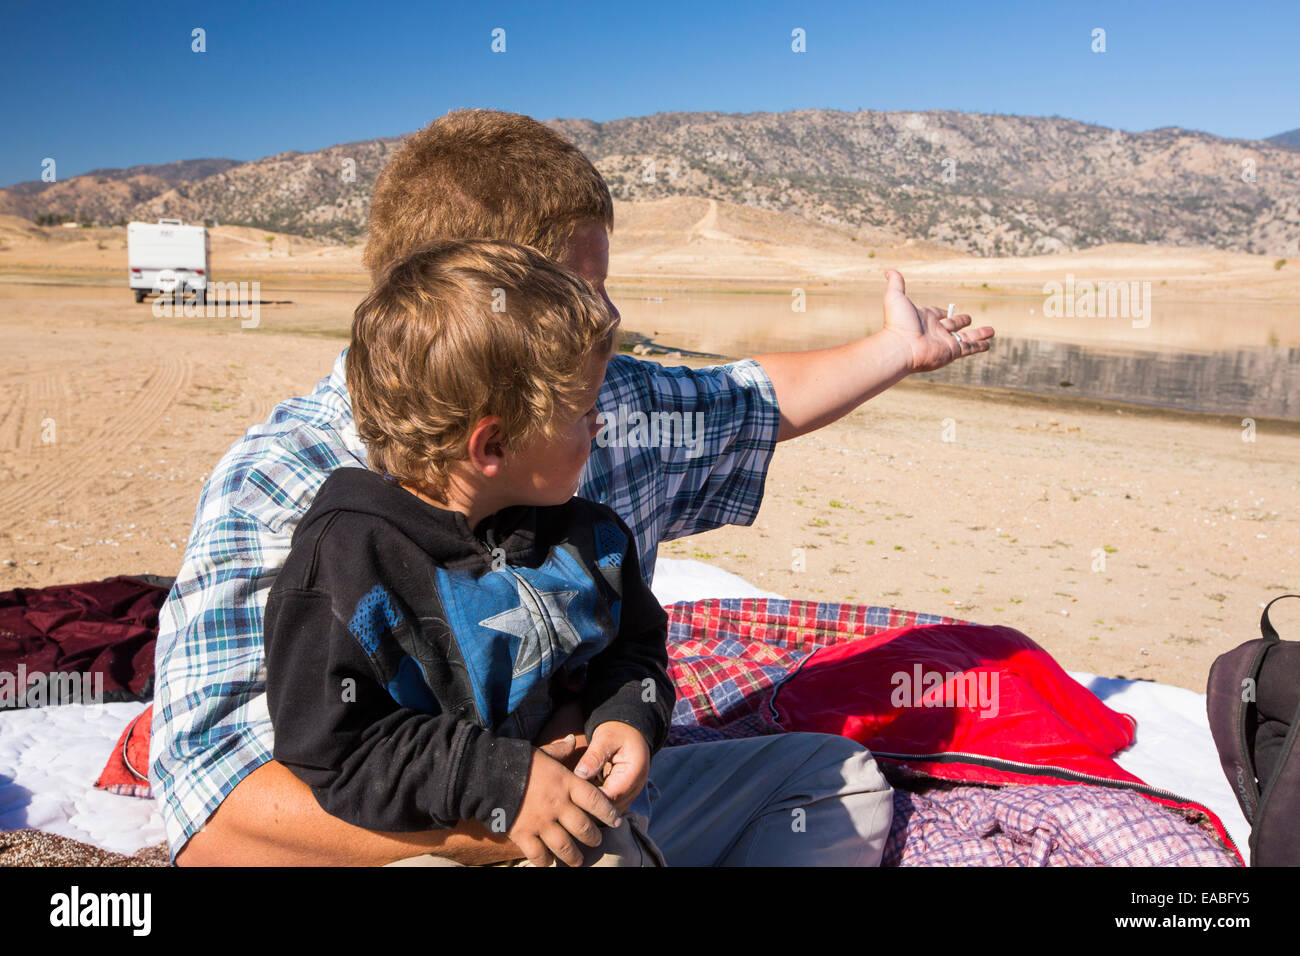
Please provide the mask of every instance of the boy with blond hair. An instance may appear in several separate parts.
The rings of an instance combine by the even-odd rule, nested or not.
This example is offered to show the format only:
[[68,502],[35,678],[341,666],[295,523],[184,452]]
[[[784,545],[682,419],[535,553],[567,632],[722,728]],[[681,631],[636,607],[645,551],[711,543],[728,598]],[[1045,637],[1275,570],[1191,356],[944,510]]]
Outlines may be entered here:
[[[346,373],[358,431],[368,450],[370,469],[340,468],[329,476],[295,530],[290,554],[271,591],[266,613],[267,694],[275,735],[274,757],[310,786],[323,810],[361,828],[398,832],[449,828],[471,818],[510,838],[534,865],[588,848],[584,863],[623,866],[656,859],[645,812],[611,815],[604,799],[625,810],[642,793],[653,753],[666,739],[674,692],[666,671],[666,614],[640,575],[633,536],[612,509],[573,497],[597,427],[595,403],[616,338],[617,319],[587,284],[527,246],[471,239],[431,245],[391,269],[355,312]],[[607,755],[599,789],[532,744],[561,702],[579,705],[591,751]]]

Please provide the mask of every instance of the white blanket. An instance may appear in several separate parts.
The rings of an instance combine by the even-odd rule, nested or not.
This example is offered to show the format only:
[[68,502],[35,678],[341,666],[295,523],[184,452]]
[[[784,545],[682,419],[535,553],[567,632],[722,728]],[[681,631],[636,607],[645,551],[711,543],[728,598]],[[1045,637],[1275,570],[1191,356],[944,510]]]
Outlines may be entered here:
[[[0,712],[0,831],[28,827],[57,833],[116,852],[129,853],[166,839],[155,801],[100,792],[92,788],[122,730],[145,705],[121,703],[98,705],[73,705]],[[1204,695],[1180,688],[1146,682],[1102,678],[1072,671],[1071,675],[1114,709],[1131,715],[1139,722],[1135,745],[1116,757],[1121,766],[1155,786],[1203,804],[1220,816],[1245,858],[1249,829],[1220,767],[1207,720]],[[653,591],[664,605],[680,601],[730,597],[780,597],[729,573],[699,562],[659,559]]]

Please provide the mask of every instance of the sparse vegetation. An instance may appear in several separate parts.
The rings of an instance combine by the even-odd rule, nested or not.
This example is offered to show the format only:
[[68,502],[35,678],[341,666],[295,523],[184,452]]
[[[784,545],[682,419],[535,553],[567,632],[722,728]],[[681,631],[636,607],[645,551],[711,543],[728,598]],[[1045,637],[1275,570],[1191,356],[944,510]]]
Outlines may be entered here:
[[[1163,243],[1254,252],[1292,248],[1300,230],[1292,221],[1276,234],[1265,218],[1284,195],[1284,184],[1300,178],[1300,152],[1279,157],[1280,175],[1242,195],[1232,185],[1180,167],[1170,168],[1168,178],[1148,182],[1138,171],[1154,159],[1193,144],[1209,161],[1232,165],[1236,143],[1182,130],[1129,133],[1052,118],[1005,116],[993,124],[987,116],[945,112],[926,113],[927,128],[970,142],[982,155],[977,171],[948,184],[916,175],[934,159],[930,138],[899,133],[889,113],[808,110],[794,116],[664,114],[592,124],[580,119],[552,122],[599,166],[617,200],[646,200],[678,195],[710,197],[824,221],[864,246],[872,229],[941,242],[975,255],[1024,255],[1089,248],[1112,242]],[[227,223],[336,242],[356,241],[365,231],[374,179],[400,142],[395,138],[347,144],[356,162],[356,182],[344,182],[337,174],[337,152],[330,149],[298,155],[291,170],[278,160],[190,160],[181,178],[138,179],[128,195],[113,174],[73,178],[73,189],[5,191],[21,211],[41,225],[56,225],[74,218],[106,223],[129,218],[156,218],[158,198],[177,188],[187,221]],[[691,175],[642,183],[640,157],[655,156],[662,169],[686,169]]]

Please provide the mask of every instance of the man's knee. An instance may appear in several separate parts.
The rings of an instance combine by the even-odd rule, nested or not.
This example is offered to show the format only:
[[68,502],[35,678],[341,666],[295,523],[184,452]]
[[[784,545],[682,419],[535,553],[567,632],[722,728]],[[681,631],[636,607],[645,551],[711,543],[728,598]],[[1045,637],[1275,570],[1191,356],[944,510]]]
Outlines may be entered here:
[[879,866],[893,817],[893,792],[869,751],[857,742],[841,736],[809,733],[783,734],[769,752],[775,767],[782,767],[786,773],[764,813],[746,831],[745,835],[722,862],[726,864],[755,865],[818,865]]
[[802,777],[824,778],[828,786],[838,782],[840,792],[882,792],[892,790],[869,750],[857,742],[839,735],[799,732],[780,735],[781,747],[801,756],[798,773]]

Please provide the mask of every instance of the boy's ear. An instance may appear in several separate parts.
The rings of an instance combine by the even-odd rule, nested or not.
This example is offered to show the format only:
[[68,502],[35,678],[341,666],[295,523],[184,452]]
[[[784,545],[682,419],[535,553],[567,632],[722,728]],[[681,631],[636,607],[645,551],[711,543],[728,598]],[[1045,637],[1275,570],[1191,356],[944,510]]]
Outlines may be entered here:
[[485,416],[475,426],[468,440],[468,454],[471,465],[486,477],[495,477],[505,465],[506,452],[502,418],[496,416]]

